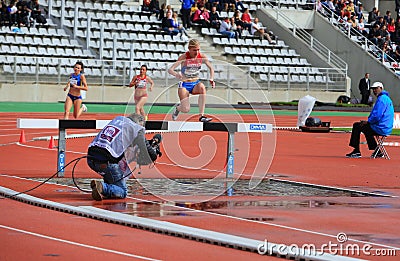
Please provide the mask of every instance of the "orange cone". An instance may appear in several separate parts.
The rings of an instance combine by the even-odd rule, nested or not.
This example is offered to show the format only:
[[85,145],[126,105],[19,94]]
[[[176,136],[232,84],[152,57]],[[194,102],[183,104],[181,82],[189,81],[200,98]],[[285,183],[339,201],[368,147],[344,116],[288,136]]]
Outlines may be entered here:
[[26,143],[25,135],[24,130],[22,130],[20,136],[19,143],[22,143],[20,144],[25,143]]
[[56,147],[55,145],[53,136],[52,135],[48,146],[49,149],[52,149]]

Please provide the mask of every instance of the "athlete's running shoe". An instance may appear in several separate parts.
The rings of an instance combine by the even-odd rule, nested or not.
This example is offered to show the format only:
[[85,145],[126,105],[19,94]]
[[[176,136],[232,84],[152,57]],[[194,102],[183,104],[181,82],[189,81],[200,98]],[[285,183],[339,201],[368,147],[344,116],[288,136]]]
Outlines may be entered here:
[[212,121],[212,118],[207,118],[206,116],[202,115],[201,115],[199,119],[200,122],[208,122]]
[[103,185],[101,181],[96,180],[92,180],[91,182],[92,194],[92,198],[97,201],[101,201],[103,198],[102,194],[103,190]]
[[87,110],[88,110],[86,105],[84,104],[82,104],[83,112],[87,112]]
[[175,121],[177,120],[179,113],[180,112],[177,107],[178,105],[179,106],[178,104],[177,106],[176,105],[172,114],[172,120]]

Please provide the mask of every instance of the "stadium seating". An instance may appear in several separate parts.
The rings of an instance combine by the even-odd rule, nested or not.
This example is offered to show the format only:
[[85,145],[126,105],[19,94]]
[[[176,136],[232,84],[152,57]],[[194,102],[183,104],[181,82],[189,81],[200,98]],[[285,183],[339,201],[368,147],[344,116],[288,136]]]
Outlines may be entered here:
[[[58,28],[61,21],[61,1],[57,0],[52,3],[51,17],[48,21],[49,26],[29,29],[23,27],[23,34],[10,34],[8,28],[0,28],[0,66],[3,65],[4,72],[33,74],[37,73],[45,75],[63,75],[71,72],[71,67],[78,59],[85,60],[86,74],[94,76],[99,76],[105,73],[106,77],[128,74],[127,70],[138,69],[143,62],[149,66],[149,75],[162,79],[172,76],[164,74],[167,63],[177,60],[179,54],[184,52],[187,39],[178,36],[172,37],[159,29],[161,24],[154,15],[141,11],[139,5],[128,5],[122,0],[102,1],[65,1],[65,13],[63,28]],[[201,33],[205,36],[232,61],[239,65],[248,66],[252,76],[261,81],[266,81],[304,83],[312,80],[317,83],[326,81],[321,73],[280,39],[274,45],[245,33],[245,39],[228,39],[219,34],[216,29],[201,28]],[[277,8],[293,6],[297,8],[306,7],[305,1],[299,0],[276,0],[275,4]],[[263,6],[261,0],[243,0],[244,5],[253,11]],[[133,48],[133,68],[126,68],[131,56],[131,44]],[[75,23],[75,5],[79,6],[77,16],[76,35],[73,35]],[[100,63],[90,61],[101,58],[107,63],[104,69]],[[215,72],[220,77],[228,77],[221,68]],[[48,6],[48,1],[40,1],[41,5],[47,10]],[[17,55],[18,60],[8,59],[8,55]],[[232,12],[227,12],[221,15],[233,16]],[[100,31],[104,25],[104,33],[101,38]],[[87,36],[91,39],[86,44]]]

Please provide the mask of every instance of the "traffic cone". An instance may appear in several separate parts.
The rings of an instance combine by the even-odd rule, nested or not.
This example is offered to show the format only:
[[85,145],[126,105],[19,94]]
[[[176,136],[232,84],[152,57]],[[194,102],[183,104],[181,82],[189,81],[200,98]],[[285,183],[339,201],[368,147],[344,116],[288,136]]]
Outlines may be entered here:
[[20,136],[19,143],[22,143],[20,144],[25,143],[26,143],[25,135],[24,130],[22,130]]
[[56,147],[55,145],[53,136],[52,135],[48,146],[49,149],[52,149]]

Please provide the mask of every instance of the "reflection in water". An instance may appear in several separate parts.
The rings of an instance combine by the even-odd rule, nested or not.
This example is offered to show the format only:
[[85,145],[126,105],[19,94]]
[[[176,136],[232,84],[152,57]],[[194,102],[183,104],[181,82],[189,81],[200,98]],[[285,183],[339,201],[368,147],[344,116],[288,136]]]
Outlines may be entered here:
[[[97,207],[112,211],[119,212],[135,216],[144,217],[188,216],[199,216],[204,215],[196,210],[211,212],[226,215],[232,215],[236,211],[240,211],[243,213],[252,212],[249,210],[266,209],[286,209],[309,208],[325,208],[334,207],[363,208],[381,208],[380,204],[352,203],[335,202],[328,200],[276,200],[272,199],[270,200],[253,200],[255,201],[243,200],[232,201],[230,200],[216,200],[197,203],[185,202],[168,202],[164,201],[160,202],[123,202],[105,201],[100,205],[95,205]],[[251,216],[244,214],[244,218],[251,220],[264,221],[273,221],[273,218],[264,216]]]

